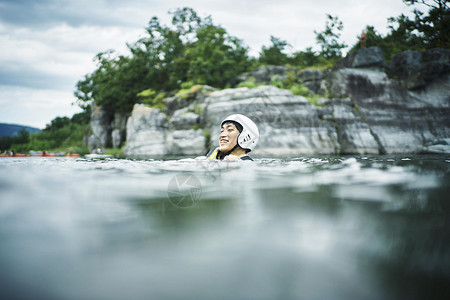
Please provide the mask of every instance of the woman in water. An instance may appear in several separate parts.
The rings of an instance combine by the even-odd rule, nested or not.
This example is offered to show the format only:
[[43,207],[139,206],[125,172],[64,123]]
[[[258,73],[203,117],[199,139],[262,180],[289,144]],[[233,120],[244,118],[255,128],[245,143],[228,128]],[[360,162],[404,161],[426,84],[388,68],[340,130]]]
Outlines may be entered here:
[[219,136],[219,147],[212,148],[207,155],[207,159],[216,159],[228,161],[249,160],[253,160],[247,153],[254,149],[259,139],[259,131],[255,123],[246,116],[239,114],[233,114],[224,119],[221,124],[221,132]]

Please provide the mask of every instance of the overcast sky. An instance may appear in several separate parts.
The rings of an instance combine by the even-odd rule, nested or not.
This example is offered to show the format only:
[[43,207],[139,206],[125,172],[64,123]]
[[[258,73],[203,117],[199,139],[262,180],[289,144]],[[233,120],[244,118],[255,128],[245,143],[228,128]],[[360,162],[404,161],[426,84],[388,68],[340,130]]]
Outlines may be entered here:
[[188,6],[193,8],[201,17],[212,16],[214,24],[223,26],[230,34],[239,38],[250,48],[250,54],[256,56],[263,45],[270,45],[270,35],[286,40],[292,47],[291,51],[305,50],[307,46],[316,48],[314,30],[321,31],[325,28],[326,14],[337,15],[344,25],[342,40],[351,46],[357,41],[357,37],[367,25],[373,25],[378,32],[383,34],[387,33],[387,18],[402,14],[411,15],[412,8],[407,6],[400,0],[196,0],[189,1],[163,0],[131,0],[127,1],[115,0],[0,0],[0,122],[20,124],[42,128],[57,116],[70,116],[81,111],[74,103],[75,99],[73,93],[76,82],[95,69],[93,58],[98,52],[113,49],[122,54],[127,54],[126,43],[133,43],[144,35],[144,29],[151,17],[157,16],[163,24],[169,24],[170,16],[166,13],[172,9]]

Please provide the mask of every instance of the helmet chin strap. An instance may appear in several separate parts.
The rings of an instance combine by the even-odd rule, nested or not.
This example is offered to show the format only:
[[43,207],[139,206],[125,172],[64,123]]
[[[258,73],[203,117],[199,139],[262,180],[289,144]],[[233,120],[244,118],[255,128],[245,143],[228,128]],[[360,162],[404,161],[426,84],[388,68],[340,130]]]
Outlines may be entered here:
[[236,145],[229,151],[224,155],[226,156],[230,154],[239,146],[237,142]]
[[237,142],[236,144],[232,149],[225,153],[222,153],[222,151],[219,159],[223,159],[224,157],[229,155],[230,154],[239,146]]

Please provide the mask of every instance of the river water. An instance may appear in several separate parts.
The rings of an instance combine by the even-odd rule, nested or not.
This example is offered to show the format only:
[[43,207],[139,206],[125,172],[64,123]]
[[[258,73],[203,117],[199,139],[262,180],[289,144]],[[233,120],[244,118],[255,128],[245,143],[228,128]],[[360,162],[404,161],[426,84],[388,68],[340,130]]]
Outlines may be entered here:
[[254,162],[231,163],[191,159],[163,160],[142,160],[120,159],[91,160],[80,158],[0,158],[0,292],[5,299],[440,299],[447,299],[450,289],[450,156],[396,156],[316,156],[284,159],[278,158],[258,159]]

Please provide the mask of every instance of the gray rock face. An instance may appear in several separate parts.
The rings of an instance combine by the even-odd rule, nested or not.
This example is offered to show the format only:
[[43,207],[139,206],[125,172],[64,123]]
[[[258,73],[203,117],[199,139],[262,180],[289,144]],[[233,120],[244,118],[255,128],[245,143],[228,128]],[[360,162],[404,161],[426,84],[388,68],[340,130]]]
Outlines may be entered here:
[[335,67],[336,69],[343,68],[368,68],[383,69],[385,66],[384,54],[382,50],[378,47],[371,47],[369,48],[365,48],[356,50],[351,52],[343,59],[336,63]]
[[[290,91],[270,86],[261,86],[255,89],[237,88],[209,92],[172,100],[176,105],[164,112],[136,104],[127,124],[127,154],[132,155],[204,155],[209,148],[217,145],[221,121],[230,114],[241,113],[254,120],[260,130],[260,142],[252,154],[256,156],[322,154],[372,154],[395,153],[449,153],[450,129],[450,73],[445,67],[450,58],[446,51],[431,51],[424,54],[413,52],[405,53],[395,59],[389,70],[404,74],[392,79],[380,68],[384,63],[378,50],[369,48],[347,59],[346,66],[325,72],[310,71],[300,74],[298,82],[320,82],[320,91],[325,97],[316,101],[319,105],[313,105],[304,97],[292,95]],[[413,90],[404,84],[409,80],[416,80],[407,68],[393,70],[392,66],[408,64],[409,68],[421,68],[430,63],[441,64],[439,76],[421,75],[425,85],[414,85]],[[182,101],[186,101],[183,106],[177,105]]]
[[126,125],[128,114],[123,114],[117,113],[113,115],[101,107],[95,106],[92,109],[90,125],[91,133],[85,134],[87,142],[90,152],[91,152],[99,148],[104,149],[111,146],[117,148],[121,146],[125,140],[126,134]]
[[393,56],[391,64],[388,67],[387,73],[390,78],[397,79],[409,90],[415,90],[424,88],[432,81],[450,73],[450,49],[432,49],[427,51],[423,54],[417,51],[406,51]]
[[165,143],[166,137],[166,126],[165,122],[166,118],[165,114],[154,108],[149,108],[142,104],[135,104],[132,113],[127,122],[127,134],[126,145],[124,152],[130,155],[166,155],[167,151]]
[[320,91],[320,87],[323,76],[323,71],[321,70],[311,69],[307,69],[303,71],[298,75],[298,81],[304,86],[311,90],[314,94],[318,94]]
[[167,153],[175,155],[189,155],[198,156],[204,154],[205,150],[205,145],[206,139],[204,135],[204,131],[199,129],[197,130],[191,129],[186,130],[177,130],[170,132],[167,136],[166,142],[167,146]]
[[321,148],[320,152],[335,151],[333,137],[329,133],[326,125],[320,126],[322,122],[317,118],[318,110],[303,97],[293,96],[291,92],[271,86],[263,86],[253,89],[244,88],[224,90],[212,93],[206,100],[206,108],[203,116],[205,127],[211,134],[210,147],[218,144],[218,136],[220,132],[220,122],[229,115],[236,113],[240,113],[249,117],[258,125],[261,137],[258,145],[254,153],[265,155],[277,153],[286,155],[298,152],[313,153],[312,149]]
[[427,153],[431,153],[446,154],[450,153],[450,138],[446,138],[437,142],[437,144],[427,146],[424,148],[424,152]]
[[[448,92],[450,85],[450,74],[445,74],[436,79],[427,78],[424,88],[409,90],[402,79],[396,80],[391,79],[382,71],[370,69],[343,68],[334,71],[322,81],[322,92],[331,98],[349,98],[358,112],[360,120],[358,127],[363,123],[373,138],[371,152],[380,153],[416,153],[425,151],[426,145],[433,144],[438,140],[450,136],[450,123],[449,118],[450,96]],[[411,69],[416,69],[421,66],[422,56],[419,52],[407,51],[393,60],[393,64],[407,65]],[[341,152],[353,153],[358,151],[343,147],[346,135],[351,134],[351,130],[341,128],[339,132]],[[417,82],[408,71],[404,68],[396,71],[403,76],[403,78],[409,78],[409,83]],[[362,150],[364,145],[358,145],[354,141],[353,145]],[[378,151],[373,145],[374,141],[378,146]],[[350,120],[349,116],[343,120]]]
[[206,139],[204,135],[204,131],[200,129],[192,129],[196,124],[198,128],[199,115],[182,109],[176,111],[172,118],[167,120],[166,115],[158,109],[147,107],[142,104],[135,104],[131,115],[128,119],[127,126],[127,142],[124,151],[127,155],[134,156],[150,156],[175,155],[200,155],[204,152]]
[[349,97],[361,99],[371,98],[382,95],[386,92],[386,84],[388,84],[389,80],[386,73],[370,69],[343,68],[329,73],[321,82],[321,94],[325,95],[328,98],[342,98]]
[[169,128],[175,130],[180,129],[187,130],[192,128],[196,126],[195,125],[199,123],[199,115],[195,113],[191,112],[190,112],[186,109],[181,109],[176,111],[168,123],[169,124]]
[[116,113],[112,122],[111,123],[112,132],[111,133],[112,143],[112,147],[116,148],[120,148],[125,140],[126,136],[126,125],[128,117],[128,114],[124,114]]
[[191,105],[195,105],[203,102],[204,98],[211,92],[216,90],[214,88],[206,85],[202,86],[198,85],[191,88],[189,93],[184,94],[177,96],[170,97],[165,100],[165,107],[166,105],[165,114],[171,115],[177,110],[185,108]]
[[92,134],[88,137],[88,146],[91,153],[94,149],[101,148],[111,147],[111,129],[110,125],[111,121],[111,117],[109,113],[100,107],[94,106],[92,109],[90,125],[92,130]]
[[438,62],[446,64],[450,63],[450,49],[444,49],[437,48],[433,49],[430,49],[425,52],[423,58],[424,61],[427,62],[431,61]]

